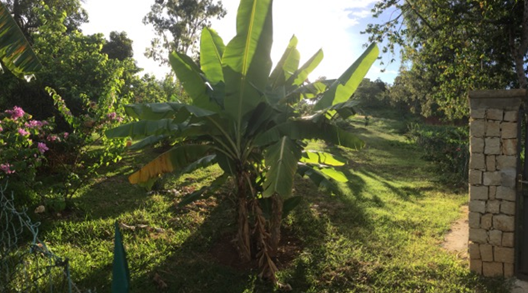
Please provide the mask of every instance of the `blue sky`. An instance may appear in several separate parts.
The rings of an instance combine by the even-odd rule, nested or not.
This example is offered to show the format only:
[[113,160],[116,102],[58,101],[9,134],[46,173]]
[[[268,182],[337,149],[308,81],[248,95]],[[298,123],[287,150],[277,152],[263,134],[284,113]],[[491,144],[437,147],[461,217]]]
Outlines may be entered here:
[[[321,47],[325,56],[322,62],[309,78],[314,79],[322,75],[328,78],[336,78],[360,56],[364,49],[363,45],[367,42],[367,36],[359,34],[368,23],[380,21],[371,17],[370,10],[377,0],[275,0],[274,5],[274,43],[272,53],[272,59],[277,62],[293,34],[299,39],[298,48],[301,54],[302,62],[306,60]],[[111,31],[126,31],[129,37],[133,40],[134,56],[140,67],[145,68],[144,72],[154,74],[160,78],[171,69],[167,67],[159,67],[157,63],[144,57],[143,53],[154,36],[152,28],[143,24],[142,19],[148,12],[154,0],[85,0],[84,7],[88,11],[90,23],[82,25],[83,32],[88,34],[102,33],[107,37]],[[239,1],[235,0],[222,1],[227,10],[227,16],[221,20],[214,20],[212,26],[220,35],[226,44],[235,34],[236,12]],[[379,78],[388,83],[392,83],[397,73],[399,66],[398,62],[386,67],[376,62],[368,73],[367,77],[373,79]],[[382,55],[383,60],[390,60],[392,56]],[[385,68],[385,73],[380,72],[381,68]]]

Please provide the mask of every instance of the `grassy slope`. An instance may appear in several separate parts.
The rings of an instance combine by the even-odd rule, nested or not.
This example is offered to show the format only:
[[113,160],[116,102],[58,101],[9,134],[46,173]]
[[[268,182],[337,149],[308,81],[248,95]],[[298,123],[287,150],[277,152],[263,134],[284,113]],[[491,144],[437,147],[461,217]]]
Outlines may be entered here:
[[[420,152],[394,131],[402,125],[395,121],[371,118],[371,125],[365,128],[362,121],[354,121],[355,129],[368,143],[367,148],[357,152],[341,149],[335,149],[351,160],[345,173],[351,182],[345,186],[346,196],[329,196],[316,191],[309,181],[298,179],[294,193],[305,195],[305,201],[285,221],[291,232],[303,243],[302,249],[290,265],[282,269],[279,276],[281,282],[290,284],[295,292],[506,292],[500,280],[482,280],[468,272],[466,261],[442,250],[440,244],[451,222],[459,217],[459,206],[466,202],[467,196],[435,184],[437,176],[427,163],[420,159]],[[131,225],[144,224],[165,229],[162,233],[151,230],[123,231],[132,275],[132,292],[155,292],[166,283],[168,292],[269,292],[276,289],[258,279],[257,273],[238,270],[217,264],[209,251],[224,234],[234,231],[234,204],[222,195],[198,203],[182,210],[175,207],[179,197],[172,194],[145,195],[144,191],[127,183],[124,175],[137,168],[142,157],[135,157],[84,189],[76,201],[79,211],[67,217],[63,216],[51,222],[41,234],[57,254],[71,258],[72,276],[80,287],[108,291],[110,286],[113,242],[113,224],[116,220]],[[204,171],[195,173],[178,181],[168,180],[165,187],[185,191],[207,183],[213,173],[222,172],[214,167]],[[321,144],[313,143],[314,148],[325,148]]]

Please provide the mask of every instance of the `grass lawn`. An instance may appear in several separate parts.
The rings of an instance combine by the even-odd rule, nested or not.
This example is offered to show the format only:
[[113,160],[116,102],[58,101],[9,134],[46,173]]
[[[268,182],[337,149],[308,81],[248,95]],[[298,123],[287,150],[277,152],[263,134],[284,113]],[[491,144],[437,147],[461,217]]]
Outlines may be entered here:
[[[507,284],[502,279],[483,279],[469,273],[467,261],[443,250],[441,244],[450,224],[461,216],[458,208],[467,202],[467,192],[438,184],[439,176],[429,164],[421,159],[421,151],[408,143],[398,130],[402,128],[402,122],[372,118],[368,127],[359,118],[352,123],[356,131],[367,143],[367,147],[357,152],[313,142],[314,148],[333,148],[349,160],[345,173],[350,182],[342,186],[346,196],[331,196],[318,191],[308,180],[298,179],[295,186],[295,194],[304,196],[302,203],[285,221],[283,251],[278,279],[281,283],[290,285],[294,292],[508,292]],[[79,287],[104,292],[110,291],[114,230],[113,225],[116,220],[130,226],[139,226],[134,230],[122,228],[132,279],[132,292],[270,292],[283,290],[259,279],[257,270],[234,263],[234,251],[229,241],[235,230],[234,204],[224,195],[232,189],[228,185],[218,196],[197,202],[182,209],[176,206],[181,195],[209,182],[212,173],[222,172],[217,166],[178,179],[166,178],[163,192],[148,194],[140,188],[129,184],[125,176],[138,168],[148,155],[137,154],[114,166],[75,197],[75,211],[46,219],[40,236],[58,255],[71,258],[72,277]]]

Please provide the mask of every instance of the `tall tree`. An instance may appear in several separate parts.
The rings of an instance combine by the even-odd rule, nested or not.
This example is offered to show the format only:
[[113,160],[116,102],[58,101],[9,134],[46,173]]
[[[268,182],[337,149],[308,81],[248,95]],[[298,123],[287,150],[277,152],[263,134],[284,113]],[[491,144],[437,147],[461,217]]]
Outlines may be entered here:
[[106,53],[110,59],[117,59],[122,61],[128,58],[132,58],[134,53],[133,51],[132,44],[133,41],[128,37],[126,32],[122,32],[112,31],[110,34],[109,39],[105,44],[102,49],[102,53]]
[[213,17],[219,19],[225,16],[226,12],[220,0],[216,2],[213,0],[156,0],[156,3],[151,6],[151,10],[143,19],[144,24],[152,24],[157,36],[151,42],[151,47],[146,50],[145,55],[163,64],[168,64],[168,53],[175,51],[189,54],[189,50],[195,51],[197,42],[201,29],[210,25],[210,21]]
[[22,30],[26,37],[32,42],[31,34],[37,31],[39,26],[43,24],[42,19],[38,14],[44,6],[46,6],[54,10],[66,14],[67,16],[64,23],[68,31],[79,30],[80,25],[88,21],[88,17],[87,13],[82,7],[81,0],[1,0],[12,13],[13,17]]
[[38,27],[38,33],[33,34],[35,53],[40,59],[45,69],[35,74],[36,79],[29,83],[23,82],[10,76],[0,79],[0,97],[8,99],[0,100],[0,108],[6,107],[21,106],[37,118],[42,119],[50,117],[54,114],[53,102],[45,88],[50,87],[55,89],[64,99],[67,105],[75,115],[86,114],[86,104],[90,101],[96,102],[110,96],[117,101],[123,95],[114,95],[122,89],[124,77],[130,72],[136,73],[137,69],[133,61],[128,59],[123,61],[108,58],[106,54],[100,53],[105,41],[102,34],[87,36],[77,31],[68,32],[66,15],[47,6],[38,9],[39,21],[43,24]]
[[388,105],[386,98],[387,85],[380,79],[372,81],[368,78],[364,78],[353,95],[353,99],[357,100],[361,102],[360,107],[363,108],[375,108]]
[[464,0],[382,0],[375,5],[374,16],[378,17],[385,13],[395,16],[385,23],[368,25],[365,32],[369,34],[371,42],[386,40],[390,43],[383,49],[394,52],[395,44],[401,45],[402,59],[412,64],[404,70],[418,74],[423,71],[432,85],[430,97],[436,101],[449,117],[455,118],[467,115],[466,94],[468,90],[486,88],[491,89],[498,88],[517,87],[526,88],[527,83],[524,65],[526,60],[528,48],[528,1],[513,0],[499,1]]

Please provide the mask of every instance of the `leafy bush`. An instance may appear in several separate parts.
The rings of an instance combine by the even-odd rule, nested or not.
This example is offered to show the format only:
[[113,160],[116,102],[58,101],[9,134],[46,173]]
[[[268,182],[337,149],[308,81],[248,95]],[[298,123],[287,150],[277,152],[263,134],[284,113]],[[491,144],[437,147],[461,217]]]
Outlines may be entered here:
[[63,119],[67,122],[72,130],[67,143],[56,144],[50,149],[49,160],[47,167],[50,175],[50,181],[55,183],[48,186],[49,194],[60,194],[65,199],[71,198],[79,188],[91,178],[97,175],[98,169],[111,163],[119,161],[125,148],[126,139],[114,140],[108,139],[103,133],[108,129],[116,126],[123,121],[123,110],[117,110],[116,103],[112,95],[101,96],[97,102],[85,101],[86,114],[79,116],[74,116],[62,98],[52,88],[47,88],[54,101],[55,106]]
[[9,109],[0,114],[0,182],[10,180],[12,186],[23,191],[24,201],[33,200],[30,195],[29,191],[34,189],[38,184],[35,180],[38,168],[42,166],[46,161],[45,153],[49,150],[49,142],[54,141],[60,141],[69,135],[67,133],[57,134],[52,134],[53,126],[53,122],[45,121],[33,120],[31,115],[25,112],[22,108],[16,106],[12,109]]
[[444,180],[448,183],[459,184],[467,183],[468,177],[469,148],[468,137],[468,127],[445,126],[416,124],[411,124],[409,127],[408,137],[425,151],[424,159],[434,162],[439,171],[442,172]]
[[50,89],[57,108],[64,118],[73,128],[73,132],[56,132],[56,126],[53,118],[44,121],[31,119],[34,118],[18,106],[0,113],[0,182],[9,181],[10,188],[18,194],[17,204],[31,205],[38,202],[61,207],[55,209],[63,209],[67,200],[89,179],[96,175],[99,168],[120,160],[125,146],[125,140],[109,140],[102,133],[110,127],[115,127],[121,120],[121,115],[113,111],[113,105],[106,105],[105,100],[101,98],[99,104],[92,105],[92,111],[81,117],[74,117],[61,98]]

